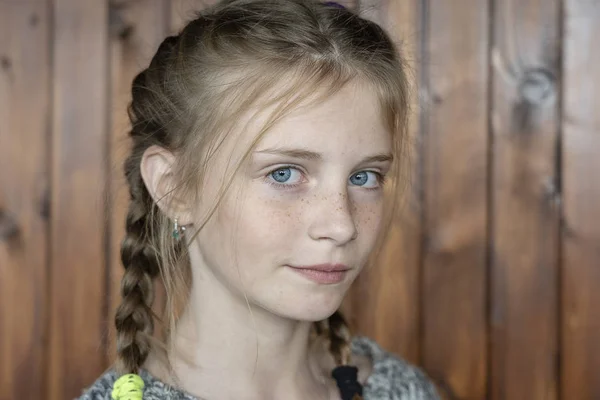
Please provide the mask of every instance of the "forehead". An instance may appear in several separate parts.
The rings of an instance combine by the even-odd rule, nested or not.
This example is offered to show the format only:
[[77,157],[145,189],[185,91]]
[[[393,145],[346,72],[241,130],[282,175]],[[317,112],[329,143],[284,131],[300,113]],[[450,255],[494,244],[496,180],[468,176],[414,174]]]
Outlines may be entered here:
[[[273,108],[251,110],[235,122],[234,129],[220,142],[206,167],[206,179],[229,183],[234,176],[242,176],[241,170],[251,171],[250,165],[258,158],[263,159],[268,156],[255,153],[264,149],[274,148],[299,149],[319,154],[322,161],[337,168],[352,169],[366,157],[383,154],[393,154],[392,136],[385,125],[376,92],[360,86],[349,84],[333,95],[324,98],[305,107],[298,107],[271,126],[262,137],[257,138],[273,113]],[[285,158],[277,157],[282,162]],[[204,184],[210,186],[212,182]]]
[[[391,146],[390,133],[385,126],[376,92],[364,84],[350,83],[333,95],[325,97],[321,101],[302,104],[274,124],[257,143],[256,150],[268,147],[301,147],[321,152],[325,154],[361,154],[372,149],[384,151]],[[257,113],[252,117],[246,119],[235,135],[236,148],[235,152],[241,152],[249,148],[273,112],[273,106]]]

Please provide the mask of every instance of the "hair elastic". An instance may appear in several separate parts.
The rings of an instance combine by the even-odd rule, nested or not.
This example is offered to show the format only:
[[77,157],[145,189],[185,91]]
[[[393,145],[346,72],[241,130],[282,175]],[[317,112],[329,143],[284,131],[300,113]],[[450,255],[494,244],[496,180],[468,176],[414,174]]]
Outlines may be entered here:
[[324,5],[329,6],[330,6],[342,9],[346,9],[346,7],[336,2],[328,1],[330,2],[325,2]]
[[342,365],[333,369],[332,376],[335,379],[341,394],[342,400],[354,400],[362,397],[362,386],[358,380],[358,367],[347,365]]
[[111,396],[113,400],[142,400],[143,396],[144,383],[142,378],[136,374],[126,374],[117,379],[115,383],[112,391]]

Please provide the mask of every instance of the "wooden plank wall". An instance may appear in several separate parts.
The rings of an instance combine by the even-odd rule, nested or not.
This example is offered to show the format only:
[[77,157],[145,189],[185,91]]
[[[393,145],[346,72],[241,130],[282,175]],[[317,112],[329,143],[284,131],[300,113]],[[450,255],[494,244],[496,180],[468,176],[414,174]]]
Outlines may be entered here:
[[600,330],[600,292],[597,285],[600,278],[600,170],[600,158],[597,151],[600,146],[600,54],[592,50],[600,33],[600,6],[597,2],[581,0],[568,0],[564,2],[563,55],[563,88],[561,122],[562,130],[562,144],[560,154],[562,163],[561,178],[563,209],[561,236],[562,241],[561,302],[562,333],[560,340],[561,367],[560,384],[562,398],[585,399],[600,399],[600,388],[595,371],[600,370],[600,348],[598,341]]
[[[0,358],[0,399],[36,399],[45,397],[48,353],[48,318],[50,309],[48,301],[49,278],[48,261],[50,255],[49,234],[50,141],[51,83],[51,44],[48,40],[51,29],[50,1],[24,2],[2,2],[0,4]],[[27,38],[27,48],[23,47],[23,38]]]
[[48,377],[47,397],[54,399],[70,398],[83,385],[87,384],[106,364],[104,333],[107,327],[105,294],[106,290],[106,243],[104,209],[102,195],[105,191],[106,173],[108,82],[107,4],[103,2],[86,3],[76,0],[55,0],[53,6],[53,75],[51,169],[49,300]]
[[560,5],[558,0],[506,0],[495,4],[491,60],[491,82],[490,147],[491,151],[489,240],[491,244],[490,265],[490,342],[490,399],[522,398],[557,399],[557,381],[558,305],[558,236],[560,219],[558,154],[559,114],[558,79],[560,75]]
[[424,42],[424,66],[427,70],[424,91],[427,96],[426,116],[423,121],[424,195],[423,293],[423,363],[440,385],[458,398],[478,399],[485,397],[487,352],[486,339],[486,248],[488,241],[486,226],[487,205],[486,196],[488,135],[487,130],[488,97],[487,92],[488,69],[487,62],[487,50],[489,46],[489,4],[480,1],[475,8],[470,1],[451,2],[437,0],[430,2],[427,15],[427,36]]
[[[600,2],[593,0],[397,0],[351,0],[339,1],[385,26],[402,49],[413,84],[413,106],[410,135],[415,161],[406,198],[379,262],[358,280],[344,306],[353,327],[427,371],[446,399],[541,400],[599,399],[600,337],[600,96],[600,56],[594,49],[600,33]],[[114,356],[113,312],[119,301],[120,260],[118,246],[123,235],[127,196],[121,165],[128,149],[126,108],[132,77],[146,65],[164,36],[179,29],[196,11],[215,0],[78,1],[74,0],[0,0],[0,400],[73,398],[107,368]]]

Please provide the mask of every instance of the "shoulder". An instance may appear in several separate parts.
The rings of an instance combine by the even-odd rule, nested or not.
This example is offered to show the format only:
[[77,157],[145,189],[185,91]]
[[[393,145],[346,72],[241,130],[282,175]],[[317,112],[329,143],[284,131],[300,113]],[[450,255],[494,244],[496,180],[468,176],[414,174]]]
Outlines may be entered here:
[[[155,377],[145,369],[141,369],[139,374],[144,382],[144,400],[159,400],[167,398],[175,400],[195,400],[194,397],[175,388],[163,382]],[[91,386],[84,390],[82,395],[76,400],[112,400],[112,391],[115,383],[118,378],[117,373],[111,369],[96,380]]]
[[353,353],[370,357],[373,363],[372,371],[364,387],[364,400],[438,400],[439,397],[433,384],[423,371],[400,358],[384,350],[374,340],[364,337],[355,337],[351,345]]
[[101,376],[90,386],[84,390],[81,396],[76,399],[79,400],[111,400],[111,394],[114,383],[118,377],[114,371],[110,370]]

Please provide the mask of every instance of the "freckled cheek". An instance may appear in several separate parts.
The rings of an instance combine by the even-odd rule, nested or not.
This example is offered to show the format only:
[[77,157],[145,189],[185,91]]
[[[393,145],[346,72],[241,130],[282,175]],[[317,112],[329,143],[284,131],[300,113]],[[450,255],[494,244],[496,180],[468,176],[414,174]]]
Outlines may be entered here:
[[255,236],[259,232],[264,237],[283,238],[298,232],[302,225],[302,206],[296,202],[284,201],[277,199],[270,199],[262,197],[257,197],[249,200],[246,206],[247,211],[243,217],[247,219],[246,227],[253,227]]
[[359,203],[354,205],[354,212],[357,229],[364,234],[373,234],[377,232],[381,226],[383,211],[381,203]]

